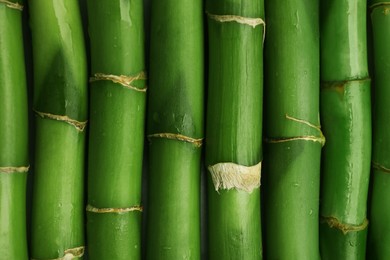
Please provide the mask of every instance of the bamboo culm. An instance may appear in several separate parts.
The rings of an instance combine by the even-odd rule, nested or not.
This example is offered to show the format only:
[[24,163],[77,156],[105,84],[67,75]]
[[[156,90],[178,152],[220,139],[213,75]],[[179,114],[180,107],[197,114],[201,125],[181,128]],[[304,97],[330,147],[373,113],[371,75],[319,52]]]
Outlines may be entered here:
[[264,250],[266,259],[320,259],[318,244],[319,188],[320,182],[320,166],[321,150],[325,140],[320,128],[319,115],[319,90],[320,86],[319,77],[319,2],[311,0],[293,0],[288,2],[277,0],[267,0],[265,4],[267,28],[265,47],[265,85],[264,89],[265,111],[264,129],[265,133],[264,171],[264,212],[265,246]]
[[200,259],[200,179],[201,147],[203,139],[203,108],[204,76],[203,17],[202,0],[165,1],[151,0],[150,61],[147,130],[149,145],[149,163],[146,235],[146,259],[154,260],[165,259]]
[[17,1],[9,1],[8,3],[0,2],[0,95],[1,99],[0,104],[0,234],[0,259],[24,260],[28,258],[28,254],[26,228],[26,189],[27,173],[29,168],[28,151],[28,133],[27,92],[23,44],[22,21],[23,2]]
[[264,37],[264,6],[263,1],[216,1],[208,0],[206,4],[206,14],[208,18],[209,66],[208,98],[207,109],[206,163],[208,179],[208,226],[208,259],[262,259],[261,223],[260,208],[260,181],[262,154],[262,121],[263,67],[263,51],[262,44]]
[[390,242],[390,227],[389,223],[390,215],[390,205],[388,198],[390,195],[390,177],[390,123],[389,119],[390,115],[388,107],[390,103],[390,90],[389,85],[390,79],[389,75],[390,67],[390,53],[388,49],[390,42],[390,4],[374,0],[370,2],[370,8],[372,28],[374,61],[374,79],[375,91],[373,111],[373,144],[372,167],[372,189],[370,215],[370,220],[368,242],[368,256],[372,259],[390,259],[390,249],[388,246]]
[[368,77],[366,31],[366,8],[367,2],[363,0],[346,0],[340,1],[333,0],[329,1],[322,1],[321,11],[321,118],[324,134],[328,140],[323,152],[322,165],[320,247],[322,259],[366,259],[366,249],[367,221],[366,216],[371,154],[371,112],[370,81]]
[[90,111],[88,190],[87,222],[88,254],[91,259],[141,259],[141,184],[144,138],[144,123],[146,92],[146,76],[144,58],[143,1],[139,0],[89,0],[88,5],[89,31],[91,46]]
[[33,109],[36,116],[35,125],[35,139],[34,182],[32,208],[31,241],[31,251],[30,258],[35,259],[55,259],[63,257],[81,259],[84,253],[84,171],[85,137],[87,117],[87,70],[83,34],[78,2],[74,0],[61,1],[53,0],[29,0],[30,22],[32,34],[34,77]]

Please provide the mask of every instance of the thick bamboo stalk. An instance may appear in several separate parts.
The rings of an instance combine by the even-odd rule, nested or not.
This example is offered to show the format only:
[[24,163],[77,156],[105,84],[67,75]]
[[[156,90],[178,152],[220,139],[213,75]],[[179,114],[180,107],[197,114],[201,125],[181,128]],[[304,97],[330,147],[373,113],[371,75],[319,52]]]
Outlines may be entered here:
[[366,1],[362,0],[322,1],[321,12],[321,78],[322,82],[321,93],[321,118],[325,135],[327,140],[322,159],[321,214],[320,241],[321,255],[322,259],[365,259],[366,238],[367,228],[366,209],[371,153],[371,123],[370,82],[368,78],[366,36]]
[[266,143],[264,157],[264,204],[265,253],[267,259],[319,259],[318,232],[320,164],[321,148],[325,141],[320,128],[319,115],[319,24],[318,1],[308,0],[294,0],[289,2],[278,0],[265,1],[267,14],[267,32],[265,48],[265,66],[266,70],[265,83],[265,129]]
[[264,8],[263,1],[216,1],[208,0],[206,4],[206,12],[208,17],[209,51],[209,70],[206,151],[206,164],[208,171],[208,259],[262,259],[261,223],[260,210],[260,178],[262,155],[262,116],[263,74],[263,51],[262,44],[264,37]]
[[148,116],[149,162],[148,196],[146,246],[146,259],[200,259],[200,170],[201,148],[203,133],[203,88],[204,84],[203,51],[203,12],[201,0],[164,1],[153,0],[151,4],[150,81]]
[[34,75],[34,89],[33,108],[36,115],[36,123],[34,173],[33,202],[32,208],[31,259],[81,258],[84,252],[84,169],[85,129],[87,117],[87,85],[86,62],[82,29],[77,0],[60,1],[56,0],[31,0],[29,2],[33,49]]
[[28,168],[28,129],[27,106],[27,94],[25,68],[23,45],[22,18],[23,2],[19,1],[0,1],[0,259],[24,260],[28,258],[26,227],[26,184]]
[[390,103],[390,89],[389,85],[390,79],[390,62],[390,51],[388,50],[390,42],[390,2],[371,1],[371,17],[373,37],[374,79],[375,88],[373,120],[373,131],[372,180],[372,189],[369,232],[368,255],[370,259],[390,259],[390,249],[388,245],[390,244],[390,203],[388,199],[390,195],[390,120],[390,115],[388,107]]
[[91,50],[92,66],[91,71],[89,153],[88,182],[87,229],[88,239],[88,251],[90,259],[141,259],[141,183],[144,136],[144,122],[146,91],[146,76],[144,58],[143,0],[88,0],[89,32],[91,43]]

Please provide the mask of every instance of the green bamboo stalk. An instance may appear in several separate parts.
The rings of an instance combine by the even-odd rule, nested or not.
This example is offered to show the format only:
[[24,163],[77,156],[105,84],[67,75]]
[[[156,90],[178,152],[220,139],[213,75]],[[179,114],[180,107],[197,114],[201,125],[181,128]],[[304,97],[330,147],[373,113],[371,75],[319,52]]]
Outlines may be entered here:
[[8,1],[0,0],[0,100],[0,218],[0,259],[24,260],[28,258],[26,227],[26,186],[28,166],[28,139],[27,94],[25,69],[23,45],[22,18],[23,1]]
[[33,199],[32,212],[31,259],[51,259],[64,258],[81,259],[84,252],[84,175],[85,128],[87,117],[87,84],[86,61],[82,28],[77,0],[30,0],[29,4],[32,35],[34,71],[34,89],[33,106],[36,116],[36,122]]
[[91,43],[92,72],[90,98],[90,116],[87,219],[88,251],[90,259],[141,259],[141,183],[144,137],[144,120],[146,95],[144,55],[143,0],[88,0],[89,32]]
[[184,0],[180,1],[170,0],[163,1],[153,0],[151,4],[150,72],[149,82],[150,86],[148,105],[148,138],[150,142],[149,151],[148,199],[146,233],[146,259],[200,259],[200,172],[201,146],[203,135],[203,88],[204,84],[203,51],[203,8],[201,0]]
[[373,166],[372,175],[372,192],[370,214],[369,239],[368,246],[368,255],[369,259],[390,259],[390,250],[389,246],[390,240],[390,227],[389,223],[390,215],[390,204],[388,198],[390,195],[390,180],[389,176],[390,170],[390,135],[389,112],[388,105],[390,102],[390,90],[389,86],[390,78],[390,66],[389,62],[390,58],[389,46],[390,42],[390,3],[376,0],[370,1],[373,42],[374,76],[375,92],[374,100],[373,127],[373,149],[372,162]]
[[318,1],[308,0],[295,0],[287,2],[280,0],[267,0],[265,8],[267,12],[267,34],[265,48],[265,66],[266,70],[265,83],[265,118],[264,127],[266,139],[264,158],[264,207],[265,251],[267,259],[320,259],[318,241],[319,188],[320,178],[320,162],[321,148],[325,140],[320,128],[319,115],[319,8]]
[[262,259],[261,223],[260,208],[260,176],[262,156],[262,116],[263,74],[263,51],[262,44],[264,37],[264,6],[263,1],[217,1],[207,0],[206,5],[206,12],[208,17],[209,67],[209,83],[207,119],[206,154],[205,160],[208,172],[208,259]]
[[371,150],[371,123],[370,82],[368,78],[366,37],[366,0],[345,0],[341,1],[331,0],[323,1],[321,7],[321,118],[325,135],[327,140],[322,159],[321,214],[320,237],[320,247],[322,259],[365,259],[366,237],[367,229],[366,208],[370,168]]

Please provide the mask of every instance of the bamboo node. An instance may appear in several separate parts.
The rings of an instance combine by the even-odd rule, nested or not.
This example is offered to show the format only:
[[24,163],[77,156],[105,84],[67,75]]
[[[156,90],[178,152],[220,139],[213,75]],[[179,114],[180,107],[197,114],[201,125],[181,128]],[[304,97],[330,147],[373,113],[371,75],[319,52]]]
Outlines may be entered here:
[[[53,259],[44,259],[47,260],[70,260],[82,257],[83,256],[85,251],[85,247],[83,246],[82,246],[74,248],[68,249],[67,248],[64,252],[64,256],[62,257],[57,258]],[[41,260],[43,259],[38,259],[32,258],[29,260]]]
[[42,118],[47,118],[55,120],[64,122],[71,125],[75,127],[78,131],[83,132],[87,124],[87,121],[85,121],[81,122],[70,118],[68,116],[60,115],[56,115],[48,113],[41,112],[34,110],[35,113]]
[[223,190],[229,190],[234,189],[244,191],[251,194],[253,190],[260,187],[261,183],[261,166],[262,162],[252,166],[246,166],[237,164],[230,162],[225,162],[209,166],[208,165],[208,169],[211,175],[214,186],[216,191]]
[[366,229],[369,223],[368,219],[365,219],[362,224],[358,225],[343,223],[339,220],[337,218],[333,217],[332,216],[328,217],[321,216],[321,221],[322,223],[326,223],[328,224],[330,228],[334,228],[338,229],[345,235],[350,232],[356,232],[361,231]]
[[147,136],[148,139],[151,143],[151,139],[154,138],[164,138],[172,140],[176,140],[190,143],[194,144],[196,147],[200,147],[202,146],[203,138],[198,139],[189,137],[184,135],[171,133],[158,133],[154,134],[151,134]]
[[386,166],[383,166],[376,162],[372,161],[372,168],[386,173],[390,173],[390,169],[385,167]]
[[29,170],[30,166],[25,166],[15,167],[9,166],[11,167],[0,167],[0,173],[8,174],[13,173],[27,173]]
[[87,212],[100,213],[120,213],[118,214],[124,213],[137,211],[140,212],[144,211],[142,206],[135,206],[124,208],[97,208],[89,204],[88,206],[87,204],[86,210]]
[[[383,6],[390,5],[390,2],[377,2],[379,3],[372,4],[369,8],[372,10],[378,7]],[[387,10],[384,10],[384,14],[387,15],[389,13],[389,9],[385,9]]]
[[142,88],[138,88],[132,85],[133,82],[140,80],[145,80],[147,79],[146,74],[147,73],[143,71],[133,76],[120,75],[116,75],[100,73],[96,73],[90,78],[90,82],[92,83],[98,81],[107,80],[121,85],[129,89],[140,92],[145,92],[147,91],[147,87]]
[[13,2],[5,0],[0,0],[0,3],[4,4],[8,7],[12,9],[17,9],[15,10],[23,11],[24,6],[21,4],[17,2]]
[[209,18],[221,23],[228,22],[235,22],[241,24],[248,25],[254,28],[259,25],[262,25],[265,29],[265,21],[261,18],[253,18],[240,16],[234,15],[217,15],[206,12]]

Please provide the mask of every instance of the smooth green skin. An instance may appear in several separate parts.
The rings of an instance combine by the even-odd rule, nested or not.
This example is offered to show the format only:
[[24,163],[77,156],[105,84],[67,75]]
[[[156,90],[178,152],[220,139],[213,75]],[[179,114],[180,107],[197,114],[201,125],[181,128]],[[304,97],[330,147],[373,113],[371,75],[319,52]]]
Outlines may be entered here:
[[[23,46],[22,19],[22,11],[8,8],[4,3],[0,3],[0,95],[1,99],[0,106],[0,167],[13,167],[28,166],[28,130],[27,107],[27,94]],[[26,185],[27,173],[0,173],[0,256],[5,259],[24,260],[28,258],[26,227]]]
[[[350,225],[361,225],[366,217],[368,186],[369,182],[371,151],[371,117],[370,82],[368,76],[366,33],[366,8],[367,2],[363,0],[322,1],[321,10],[321,78],[322,82],[321,101],[321,118],[324,134],[327,138],[327,143],[324,149],[322,161],[321,216],[336,218],[340,223]],[[359,231],[362,235],[347,234],[343,236],[341,232],[326,231],[326,227],[322,227],[320,235],[321,253],[322,259],[365,259],[365,249],[366,231]]]
[[83,176],[84,170],[84,149],[85,133],[80,133],[71,125],[53,120],[43,119],[36,116],[35,157],[32,220],[31,229],[31,258],[38,259],[50,259],[63,257],[66,249],[78,247],[84,245],[84,194],[83,190],[84,186]]
[[66,115],[74,120],[83,121],[87,120],[87,74],[86,58],[82,26],[79,8],[77,0],[29,0],[30,22],[33,49],[34,89],[33,105],[35,110],[42,112],[58,115]]
[[[144,137],[144,122],[146,93],[138,92],[109,81],[91,82],[90,93],[89,171],[88,186],[88,203],[94,207],[103,208],[126,208],[141,205],[141,183]],[[110,0],[92,0],[88,2],[89,33],[91,41],[91,54],[92,62],[91,74],[99,73],[130,76],[135,75],[145,70],[144,59],[143,2],[139,0],[114,1]],[[140,259],[141,249],[141,214],[137,211],[118,214],[114,213],[87,213],[88,252],[91,259]],[[138,80],[132,84],[139,88],[146,88],[145,80]]]
[[142,213],[138,211],[137,212],[114,214],[98,214],[90,212],[87,212],[87,223],[88,245],[88,258],[92,260],[97,259],[141,259],[141,225]]
[[200,166],[201,155],[200,149],[189,143],[185,143],[173,140],[159,139],[152,139],[149,152],[149,175],[147,219],[146,242],[146,259],[156,260],[163,259],[200,259]]
[[[81,132],[71,125],[64,122],[36,116],[34,177],[31,232],[31,258],[40,259],[49,259],[63,257],[65,250],[85,245],[84,240],[84,169],[85,131]],[[80,121],[87,121],[87,86],[86,61],[83,35],[79,10],[78,1],[74,0],[61,1],[55,0],[30,0],[29,4],[33,51],[34,73],[34,88],[33,109],[42,112],[57,115],[65,115],[72,119]]]
[[[302,120],[319,127],[319,24],[318,1],[296,1],[269,0],[265,2],[267,28],[265,48],[265,63],[266,77],[264,102],[265,100],[265,132],[266,140],[280,139],[308,136],[322,137],[320,131],[314,127],[287,118],[287,116]],[[306,259],[311,260],[320,259],[319,250],[318,231],[320,165],[321,143],[308,140],[292,140],[279,143],[267,143],[264,155],[264,168],[262,176],[264,180],[264,214],[265,244],[264,251],[266,259]]]
[[320,153],[321,145],[316,142],[299,140],[289,142],[266,144],[264,158],[264,179],[263,183],[265,200],[264,211],[266,236],[265,237],[265,252],[267,259],[303,259],[307,260],[316,259],[320,259],[318,244],[318,220],[320,169]]
[[[362,259],[366,259],[366,251],[365,249],[366,245],[367,237],[367,229],[357,232],[349,232],[345,234],[338,229],[334,228],[329,228],[329,225],[326,223],[320,223],[320,232],[323,239],[328,239],[328,243],[321,243],[321,259],[341,259],[345,260]],[[368,260],[373,258],[367,258]]]
[[[384,5],[372,9],[371,14],[373,37],[373,43],[375,68],[374,72],[375,88],[373,122],[373,152],[372,161],[390,170],[390,159],[389,155],[390,139],[390,128],[388,104],[390,103],[390,89],[388,85],[390,78],[389,72],[390,68],[390,52],[387,50],[390,42],[390,26],[389,5]],[[370,216],[368,255],[371,259],[390,259],[390,227],[389,223],[390,215],[390,205],[387,198],[390,194],[390,179],[389,173],[374,169],[372,175],[372,190]],[[372,5],[380,1],[371,1]]]
[[[209,68],[206,150],[206,166],[212,165],[223,162],[231,162],[247,166],[255,165],[262,160],[262,117],[263,77],[263,50],[262,45],[264,29],[262,25],[254,27],[233,22],[222,23],[208,18]],[[260,208],[260,189],[256,189],[251,193],[233,189],[228,191],[224,190],[216,191],[208,171],[208,259],[262,259],[261,223]],[[206,13],[222,15],[235,15],[256,18],[260,17],[264,19],[264,7],[262,1],[248,1],[244,3],[240,1],[206,1]]]
[[[204,11],[201,0],[164,1],[152,0],[151,8],[150,61],[148,106],[148,134],[165,133],[181,134],[193,138],[203,138],[203,125],[204,105],[203,101],[204,73],[203,20]],[[200,164],[201,148],[186,142],[161,138],[151,138],[149,150],[148,204],[147,209],[146,240],[146,259],[200,259]]]

